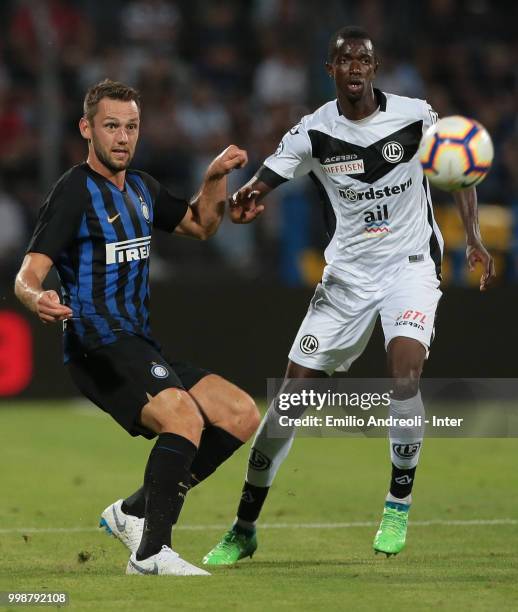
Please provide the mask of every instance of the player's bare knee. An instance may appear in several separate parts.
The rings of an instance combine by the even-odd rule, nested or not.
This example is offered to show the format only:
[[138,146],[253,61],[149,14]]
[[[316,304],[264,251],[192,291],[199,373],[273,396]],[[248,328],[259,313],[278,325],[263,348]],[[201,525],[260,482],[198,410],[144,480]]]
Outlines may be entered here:
[[171,407],[170,416],[170,423],[173,428],[187,430],[195,436],[201,435],[204,424],[203,419],[196,405],[187,393],[183,392],[181,401]]
[[248,394],[243,391],[238,391],[229,403],[228,409],[220,425],[220,426],[234,435],[243,441],[247,441],[258,428],[260,421],[260,416],[259,411],[254,401]]
[[141,417],[142,423],[157,433],[171,432],[179,434],[197,443],[200,437],[203,426],[203,419],[198,409],[189,394],[178,388],[169,388],[154,396],[144,408]]
[[242,429],[242,434],[241,438],[245,440],[249,439],[256,431],[261,421],[261,417],[257,405],[251,397],[244,393],[241,403],[240,413],[238,419],[238,424]]

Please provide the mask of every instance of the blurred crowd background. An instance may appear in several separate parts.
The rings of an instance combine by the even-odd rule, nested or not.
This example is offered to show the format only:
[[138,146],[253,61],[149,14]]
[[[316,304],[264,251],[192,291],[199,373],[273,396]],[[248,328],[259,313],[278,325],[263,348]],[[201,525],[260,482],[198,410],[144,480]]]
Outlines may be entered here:
[[[376,85],[385,91],[427,99],[441,115],[462,114],[479,119],[492,134],[496,150],[495,167],[478,189],[484,233],[496,259],[501,284],[515,283],[518,277],[518,70],[517,3],[489,0],[328,0],[319,3],[290,0],[107,0],[1,0],[0,15],[0,281],[4,289],[11,285],[41,202],[54,180],[72,165],[84,161],[86,148],[77,130],[85,89],[107,76],[140,88],[143,99],[143,125],[134,166],[145,170],[169,186],[176,195],[190,197],[196,191],[209,160],[231,142],[249,150],[249,167],[231,175],[231,190],[243,184],[277,145],[283,134],[304,115],[335,96],[324,67],[328,38],[344,24],[362,24],[370,33],[383,60]],[[284,184],[267,199],[267,211],[258,223],[237,227],[226,221],[217,236],[207,243],[156,235],[152,272],[155,283],[177,279],[205,283],[268,280],[288,286],[312,285],[319,279],[322,263],[321,254],[326,241],[317,194],[308,178]],[[470,284],[463,265],[463,236],[448,194],[435,192],[437,215],[447,242],[446,283]]]

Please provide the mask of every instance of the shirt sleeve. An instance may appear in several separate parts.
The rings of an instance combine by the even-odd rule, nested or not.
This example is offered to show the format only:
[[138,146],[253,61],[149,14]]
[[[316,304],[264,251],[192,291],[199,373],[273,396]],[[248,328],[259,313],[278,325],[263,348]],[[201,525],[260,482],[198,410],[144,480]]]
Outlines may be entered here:
[[188,209],[188,201],[175,197],[164,186],[160,185],[160,189],[155,204],[153,225],[157,228],[172,233],[176,227],[183,219]]
[[423,100],[423,133],[431,126],[438,122],[438,114],[433,109],[429,103]]
[[303,117],[302,121],[290,129],[283,137],[275,153],[267,158],[264,162],[263,167],[267,168],[283,179],[288,180],[307,174],[311,171],[312,153],[312,146]]
[[182,220],[186,214],[189,204],[187,200],[179,198],[171,194],[168,189],[151,176],[146,174],[142,173],[142,177],[151,193],[153,200],[153,227],[171,233]]
[[39,211],[35,228],[25,253],[33,252],[47,255],[55,264],[61,253],[69,248],[77,236],[86,205],[88,194],[86,187],[86,179],[79,170],[73,170],[58,181],[48,195]]

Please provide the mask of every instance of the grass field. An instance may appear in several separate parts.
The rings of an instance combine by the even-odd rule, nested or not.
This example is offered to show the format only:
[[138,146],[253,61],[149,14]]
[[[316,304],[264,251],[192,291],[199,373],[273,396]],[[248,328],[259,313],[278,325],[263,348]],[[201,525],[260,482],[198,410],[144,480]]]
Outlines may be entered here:
[[[128,554],[121,544],[95,529],[100,512],[107,505],[137,488],[151,443],[130,438],[99,411],[80,405],[17,404],[0,408],[1,462],[2,483],[0,509],[0,591],[68,591],[72,610],[229,610],[244,611],[283,610],[423,610],[435,607],[444,610],[509,610],[518,608],[518,489],[516,475],[518,441],[513,439],[429,439],[425,443],[414,494],[415,499],[407,549],[395,559],[373,555],[371,547],[388,480],[388,447],[383,439],[298,439],[278,477],[265,508],[256,556],[232,568],[215,570],[211,578],[183,578],[124,576]],[[234,516],[246,462],[247,449],[243,449],[205,483],[190,493],[174,538],[174,547],[188,560],[196,564],[220,536]]]

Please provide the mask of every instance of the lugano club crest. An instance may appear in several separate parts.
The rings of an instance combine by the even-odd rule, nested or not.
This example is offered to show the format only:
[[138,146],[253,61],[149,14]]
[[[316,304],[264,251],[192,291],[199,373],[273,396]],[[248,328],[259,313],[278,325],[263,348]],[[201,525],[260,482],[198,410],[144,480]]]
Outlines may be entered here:
[[317,338],[311,334],[307,334],[301,338],[300,343],[300,347],[301,351],[305,354],[313,354],[318,348],[319,344]]
[[382,149],[382,155],[385,160],[390,163],[397,163],[401,161],[404,155],[404,149],[400,142],[392,141],[385,144]]

